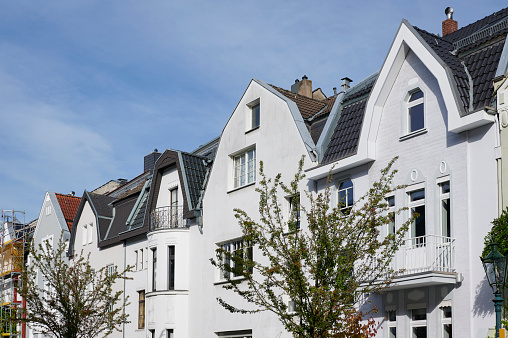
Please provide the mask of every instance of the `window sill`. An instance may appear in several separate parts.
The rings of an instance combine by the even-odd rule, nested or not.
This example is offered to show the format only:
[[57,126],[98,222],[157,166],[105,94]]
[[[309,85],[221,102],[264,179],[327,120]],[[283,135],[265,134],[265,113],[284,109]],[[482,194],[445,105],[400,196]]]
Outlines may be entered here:
[[[230,283],[230,281],[224,280],[220,280],[222,281],[214,282],[214,285],[221,285]],[[238,281],[243,281],[248,279],[244,277],[237,277],[239,278],[234,278],[231,280]]]
[[425,128],[418,130],[400,137],[399,140],[399,141],[403,141],[420,135],[427,133],[427,129]]
[[231,190],[227,191],[228,194],[247,187],[255,185],[256,182],[253,182],[239,187],[237,187]]
[[247,134],[259,129],[259,126],[258,126],[256,127],[255,127],[245,132],[245,134]]

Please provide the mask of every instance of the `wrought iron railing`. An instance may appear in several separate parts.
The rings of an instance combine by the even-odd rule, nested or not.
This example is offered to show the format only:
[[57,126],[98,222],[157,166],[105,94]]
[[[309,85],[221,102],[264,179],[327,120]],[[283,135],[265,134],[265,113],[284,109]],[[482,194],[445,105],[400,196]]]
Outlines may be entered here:
[[183,206],[165,206],[154,209],[151,213],[150,218],[150,229],[153,230],[165,229],[185,227],[183,216]]

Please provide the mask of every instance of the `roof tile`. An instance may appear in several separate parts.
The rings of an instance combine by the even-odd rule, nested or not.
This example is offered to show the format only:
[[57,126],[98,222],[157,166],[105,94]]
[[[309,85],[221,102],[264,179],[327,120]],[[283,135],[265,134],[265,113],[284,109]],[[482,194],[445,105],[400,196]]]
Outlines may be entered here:
[[56,197],[61,209],[68,227],[71,231],[73,221],[80,203],[81,197],[70,195],[55,193]]

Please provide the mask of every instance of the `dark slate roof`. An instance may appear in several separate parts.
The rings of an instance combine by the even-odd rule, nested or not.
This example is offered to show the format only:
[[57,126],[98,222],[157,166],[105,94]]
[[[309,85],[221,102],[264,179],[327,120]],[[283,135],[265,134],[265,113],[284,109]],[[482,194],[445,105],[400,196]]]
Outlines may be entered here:
[[322,161],[322,165],[336,161],[356,154],[362,125],[364,117],[365,109],[368,98],[378,76],[378,72],[376,72],[353,87],[349,89],[344,93],[340,108],[340,116],[336,126],[328,144]]
[[452,43],[438,36],[421,29],[414,27],[416,30],[425,41],[434,51],[438,56],[452,71],[463,106],[465,112],[469,111],[469,78],[463,65],[458,57],[451,53],[454,51],[454,47]]
[[473,80],[473,106],[474,110],[487,106],[492,106],[493,82],[504,45],[504,40],[493,45],[490,45],[474,53],[463,57],[464,62],[468,69]]
[[310,133],[312,138],[314,142],[314,144],[318,144],[317,143],[325,125],[327,121],[327,118],[322,118],[312,123],[310,127]]
[[203,157],[194,155],[187,153],[181,152],[183,174],[185,183],[188,189],[190,201],[189,209],[191,210],[195,209],[199,202],[203,188],[203,184],[206,176],[207,170],[206,161]]
[[[460,97],[464,106],[465,113],[477,110],[491,104],[493,89],[492,81],[495,76],[508,31],[508,7],[442,37],[432,34],[415,27],[417,31],[427,43],[446,64],[452,70]],[[473,87],[472,107],[470,107],[470,81],[467,72],[471,76]],[[464,64],[468,68],[466,73]]]
[[[502,21],[508,17],[508,8],[503,9],[477,21],[459,29],[452,33],[448,34],[443,38],[451,42],[457,43],[459,41],[467,38],[472,36],[476,33],[483,30],[494,26]],[[508,26],[503,25],[502,29],[498,30],[493,36],[487,36],[485,35],[481,36],[462,48],[460,48],[460,52],[468,49],[473,48],[483,43],[488,40],[508,32]]]
[[288,90],[273,85],[269,85],[289,99],[295,102],[301,114],[304,119],[308,119],[321,112],[321,111],[328,106],[325,102],[306,97],[306,96],[294,93]]
[[99,241],[104,239],[110,224],[111,220],[113,216],[113,209],[109,204],[115,200],[115,198],[98,194],[92,193],[88,193],[89,198],[89,202],[92,204],[92,208],[96,211],[96,215],[98,219],[99,237],[100,235]]

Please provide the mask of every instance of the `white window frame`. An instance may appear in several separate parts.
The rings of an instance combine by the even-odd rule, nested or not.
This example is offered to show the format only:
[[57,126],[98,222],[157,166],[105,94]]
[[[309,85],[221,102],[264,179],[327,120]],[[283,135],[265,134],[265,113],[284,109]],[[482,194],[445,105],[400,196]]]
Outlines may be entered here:
[[[425,130],[426,126],[425,109],[425,92],[419,88],[415,88],[414,90],[410,91],[407,100],[407,106],[406,110],[407,118],[407,134],[411,134],[416,133],[422,130]],[[423,127],[418,129],[412,130],[411,129],[411,113],[410,113],[412,108],[419,106],[420,105],[422,105],[422,109]],[[411,97],[416,93],[419,93],[417,92],[422,92],[422,97],[414,100],[415,101],[410,101]]]
[[251,147],[243,151],[237,153],[231,156],[233,169],[233,188],[235,189],[250,185],[256,182],[256,147]]
[[[337,192],[338,204],[340,211],[344,214],[345,214],[349,213],[352,208],[354,204],[354,183],[351,178],[345,178],[341,180],[340,180],[337,185]],[[341,185],[347,182],[351,182],[351,187],[341,188]],[[345,191],[345,195],[342,199],[341,197],[341,193]],[[353,196],[352,197],[352,201],[349,201],[349,195]],[[344,206],[342,203],[345,202]]]
[[85,246],[87,245],[88,233],[88,224],[84,224],[83,226],[82,235],[82,245]]
[[[426,202],[427,192],[423,183],[417,184],[406,189],[406,193],[408,194],[408,206],[410,213],[410,217],[415,213],[415,208],[423,206],[424,208],[425,216],[424,214],[425,220],[425,226],[423,238],[428,235],[427,230],[427,221]],[[424,195],[424,199],[412,200],[412,194],[418,191],[423,191]],[[410,231],[410,238],[416,238],[422,236],[416,236],[416,219],[412,225]],[[422,239],[423,243],[426,239]],[[422,244],[420,243],[414,243],[417,244]]]
[[[426,327],[426,329],[428,329],[427,322],[427,318],[429,314],[426,307],[410,307],[412,308],[408,308],[409,313],[410,327],[409,337],[413,337],[413,329],[419,327]],[[425,320],[413,320],[413,316],[412,311],[415,310],[420,310],[423,309],[425,313]],[[427,338],[428,336],[428,331],[427,333]]]
[[[391,194],[391,195],[386,196],[385,201],[386,199],[387,207],[387,217],[390,217],[390,215],[393,215],[393,222],[387,224],[386,235],[393,234],[395,234],[396,228],[396,199],[395,194]],[[390,205],[390,200],[393,199],[393,205]]]
[[[447,325],[450,325],[452,329],[452,336],[453,334],[453,328],[452,324],[453,312],[453,308],[450,306],[440,306],[441,317],[441,321],[442,337],[444,338],[448,338],[446,337],[445,336],[445,331],[444,327]],[[450,308],[451,317],[445,317],[445,308]]]
[[92,244],[93,240],[93,230],[94,228],[93,223],[89,223],[88,225],[87,238],[87,244]]
[[[300,229],[301,223],[301,211],[300,207],[301,199],[301,194],[298,192],[297,194],[285,197],[286,203],[286,213],[288,221],[290,220],[294,220],[296,216],[296,225],[297,229]],[[298,206],[294,204],[294,200],[297,195],[299,200]],[[286,231],[289,231],[289,227],[287,227]]]
[[[238,238],[236,239],[218,244],[222,249],[233,254],[241,249],[241,253],[245,258],[250,256],[251,259],[253,259],[253,248],[252,244],[246,241],[242,238]],[[231,260],[224,254],[222,258],[223,264],[226,265],[226,264],[230,265],[233,269],[237,267],[233,266],[234,262]],[[226,275],[230,272],[226,271],[220,271],[219,278],[220,281],[224,281],[227,280]],[[240,279],[244,277],[241,274],[235,275],[235,272],[233,270],[233,276],[228,276],[232,279]]]
[[[387,306],[386,308],[385,306],[386,318],[386,325],[388,329],[388,337],[391,338],[391,329],[394,328],[396,333],[397,323],[397,312],[395,306]],[[390,315],[392,312],[395,316],[395,320],[390,320]]]
[[[246,133],[247,133],[260,127],[261,115],[260,103],[260,99],[259,98],[247,104],[246,128]],[[256,113],[256,107],[257,108],[257,115]]]
[[52,207],[51,203],[48,202],[47,206],[46,204],[46,216],[47,216],[51,215],[52,211]]
[[[437,181],[439,193],[439,216],[440,232],[443,237],[452,237],[451,211],[451,197],[450,199],[451,186],[449,177],[445,177]],[[443,205],[447,199],[448,203],[448,220],[449,224],[448,225],[449,231],[445,231],[444,217],[443,210]],[[448,192],[443,192],[443,189],[446,184],[448,184]],[[449,232],[448,234],[445,232]]]

